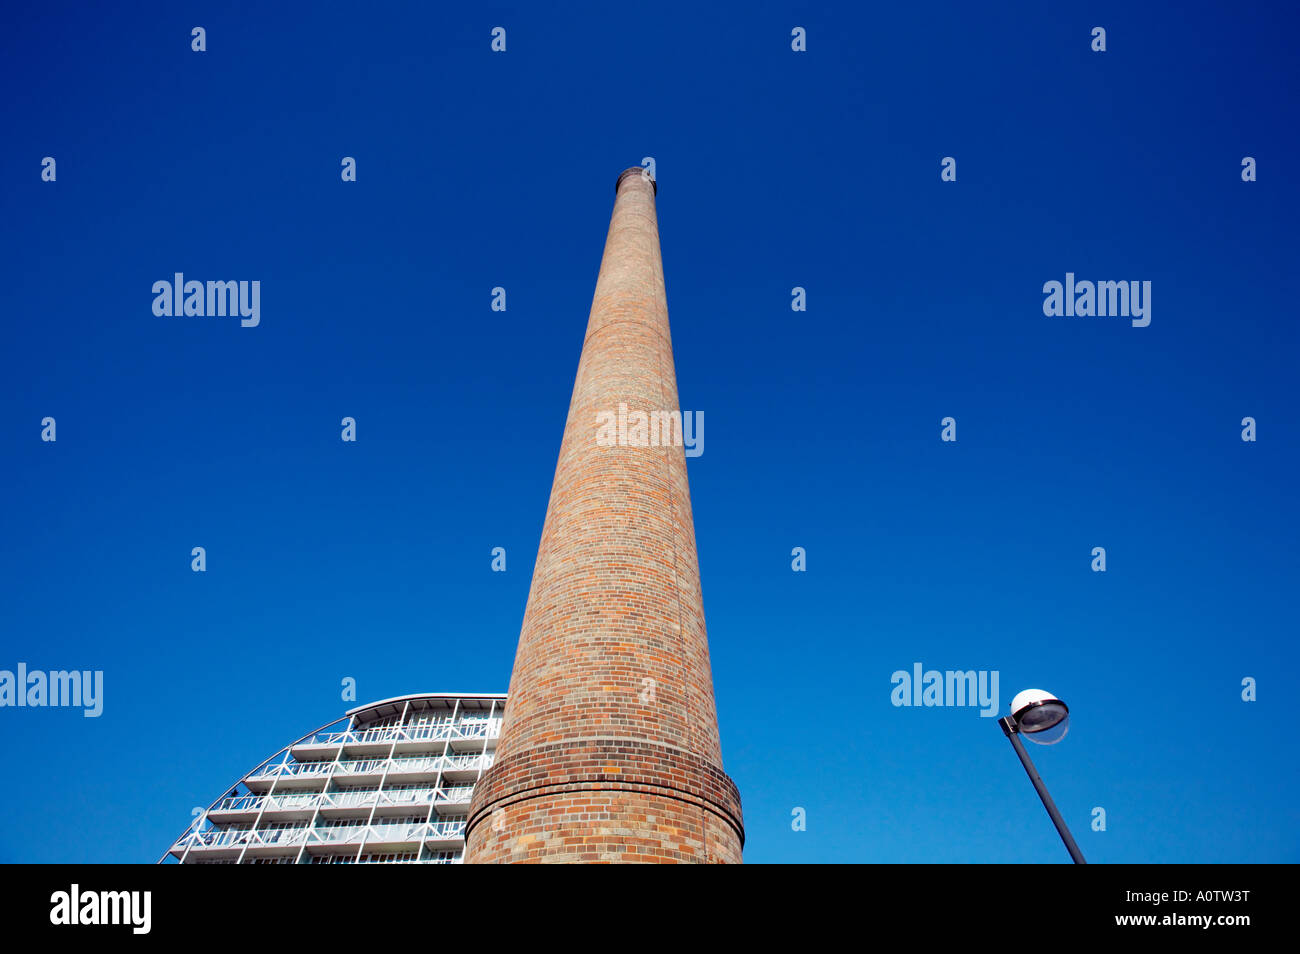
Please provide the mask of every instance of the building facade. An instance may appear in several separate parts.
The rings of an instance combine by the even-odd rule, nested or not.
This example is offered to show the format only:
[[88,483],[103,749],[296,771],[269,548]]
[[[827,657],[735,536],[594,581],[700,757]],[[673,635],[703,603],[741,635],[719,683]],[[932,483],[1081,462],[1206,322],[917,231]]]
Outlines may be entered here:
[[472,791],[493,760],[505,710],[506,694],[418,694],[384,700],[349,710],[343,717],[294,741],[254,768],[211,805],[167,852],[161,862],[196,864],[462,863],[466,820]]
[[[744,837],[740,797],[722,762],[682,431],[648,434],[634,422],[684,420],[678,399],[656,212],[657,184],[636,166],[620,174],[561,445],[514,664],[498,759],[475,790],[467,827],[469,863],[554,862],[739,863]],[[617,434],[600,423],[618,419]]]

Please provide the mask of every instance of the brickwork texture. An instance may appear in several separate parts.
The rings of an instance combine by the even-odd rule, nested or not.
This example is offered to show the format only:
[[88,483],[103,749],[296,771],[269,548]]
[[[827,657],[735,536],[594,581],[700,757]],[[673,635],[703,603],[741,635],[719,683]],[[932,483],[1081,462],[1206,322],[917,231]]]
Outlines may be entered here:
[[568,414],[517,651],[496,762],[475,788],[467,828],[468,863],[570,862],[740,863],[743,826],[739,794],[722,766],[685,457],[682,446],[602,446],[598,441],[598,414],[679,409],[656,215],[656,185],[637,167],[621,173]]

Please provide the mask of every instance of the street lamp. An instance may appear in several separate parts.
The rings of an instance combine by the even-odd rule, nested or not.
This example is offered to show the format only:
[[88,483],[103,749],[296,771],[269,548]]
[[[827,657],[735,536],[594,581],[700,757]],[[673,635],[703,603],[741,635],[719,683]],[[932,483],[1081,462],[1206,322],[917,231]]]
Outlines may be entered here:
[[1018,736],[1023,733],[1032,741],[1041,744],[1056,744],[1068,733],[1069,711],[1065,703],[1051,694],[1039,689],[1030,689],[1019,692],[1012,700],[1010,716],[999,719],[999,724],[1011,743],[1075,864],[1086,864],[1085,860],[1028,755]]

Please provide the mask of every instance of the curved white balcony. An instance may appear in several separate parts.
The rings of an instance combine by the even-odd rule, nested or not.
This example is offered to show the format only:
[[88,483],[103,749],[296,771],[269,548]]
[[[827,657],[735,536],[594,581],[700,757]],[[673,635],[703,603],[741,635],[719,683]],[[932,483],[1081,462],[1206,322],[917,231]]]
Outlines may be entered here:
[[237,861],[326,862],[378,861],[458,864],[462,858],[465,818],[475,782],[495,761],[494,740],[499,737],[506,698],[501,694],[426,694],[397,697],[360,707],[277,751],[230,788],[173,845],[164,857],[212,864]]

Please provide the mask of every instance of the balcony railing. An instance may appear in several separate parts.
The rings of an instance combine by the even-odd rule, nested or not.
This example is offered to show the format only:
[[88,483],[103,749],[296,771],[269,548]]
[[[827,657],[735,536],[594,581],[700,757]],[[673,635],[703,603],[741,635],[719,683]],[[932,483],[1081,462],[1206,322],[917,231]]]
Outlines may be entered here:
[[460,771],[481,769],[485,770],[490,767],[494,758],[493,754],[467,754],[413,758],[395,758],[388,761],[388,772],[392,774],[432,771]]
[[389,790],[380,792],[377,804],[384,806],[409,806],[428,805],[435,797],[436,789],[432,786],[424,788]]
[[441,788],[430,785],[425,787],[377,791],[373,790],[357,791],[293,793],[253,794],[226,797],[211,809],[211,814],[230,813],[268,813],[322,809],[349,809],[374,807],[427,806],[430,802],[445,803],[467,802],[472,795],[473,785],[445,785]]
[[336,774],[383,774],[389,760],[380,758],[381,759],[350,760],[336,762]]
[[387,759],[383,758],[333,761],[326,760],[302,762],[288,761],[264,766],[249,776],[250,780],[264,780],[287,777],[292,778],[320,777],[331,774],[346,775],[427,773],[443,771],[466,771],[485,770],[493,764],[494,753],[475,754],[474,753]]
[[444,839],[462,837],[467,820],[462,817],[431,822],[411,822],[335,825],[325,827],[291,826],[263,829],[214,829],[192,833],[180,843],[198,849],[245,847],[281,847],[285,846],[359,844],[363,839],[369,842],[417,842],[427,839]]
[[428,824],[422,823],[384,824],[372,824],[366,840],[376,842],[393,842],[416,841],[423,839],[428,832]]
[[224,812],[275,811],[314,809],[321,796],[317,793],[305,793],[301,794],[277,794],[265,796],[251,794],[224,798],[210,811],[214,813]]
[[433,822],[429,826],[429,837],[440,838],[453,838],[463,836],[467,820],[462,819]]
[[300,845],[305,839],[309,829],[305,827],[290,827],[257,830],[241,829],[210,830],[193,833],[181,842],[188,842],[192,848],[219,848],[249,846],[269,846]]
[[333,731],[323,731],[297,742],[295,746],[369,744],[408,741],[434,741],[491,738],[499,737],[502,718],[492,718],[380,727],[368,729]]
[[292,761],[265,765],[248,777],[255,779],[263,779],[279,777],[307,777],[328,775],[331,771],[334,763],[325,760],[317,762],[304,762]]
[[332,808],[347,809],[372,807],[376,802],[377,792],[372,790],[362,791],[324,793],[319,796],[319,804],[321,808]]

